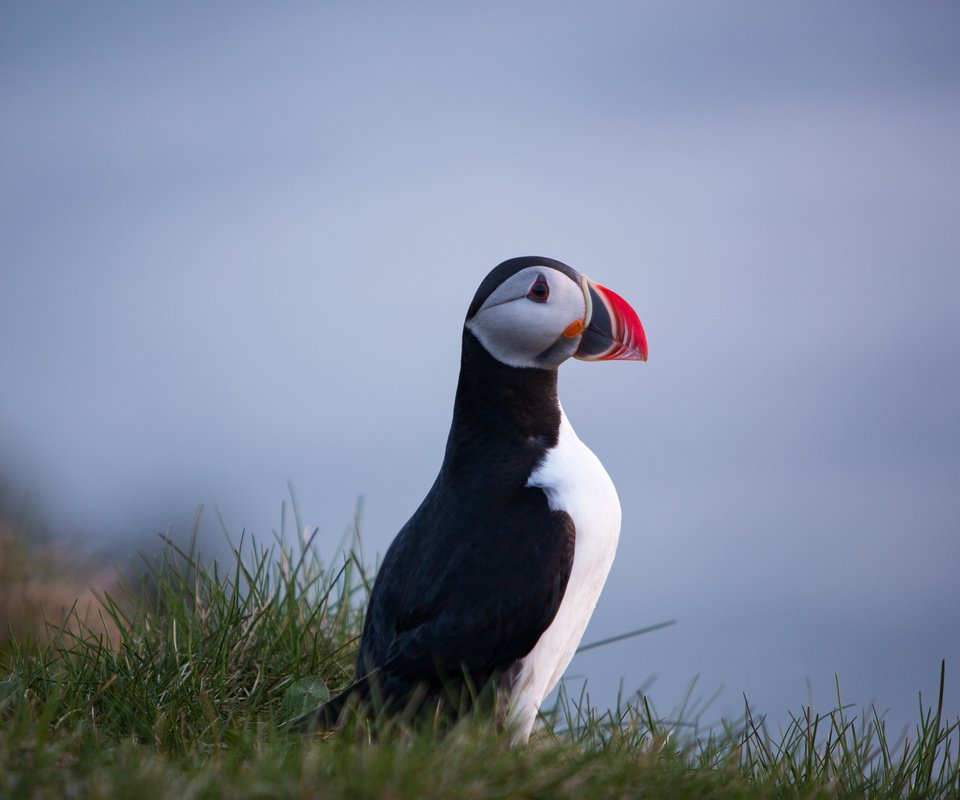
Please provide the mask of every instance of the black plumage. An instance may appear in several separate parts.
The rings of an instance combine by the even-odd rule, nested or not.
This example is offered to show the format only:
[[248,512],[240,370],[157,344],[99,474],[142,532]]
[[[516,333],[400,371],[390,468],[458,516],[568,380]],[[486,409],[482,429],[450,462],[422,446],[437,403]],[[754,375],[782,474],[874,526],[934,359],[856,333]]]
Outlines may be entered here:
[[465,668],[478,686],[528,653],[556,615],[572,565],[575,539],[572,520],[563,512],[550,510],[543,490],[524,485],[547,449],[556,444],[560,419],[555,370],[509,368],[492,358],[469,331],[464,333],[463,360],[452,425],[441,470],[430,492],[390,547],[370,600],[358,662],[358,678],[378,667],[382,689],[387,697],[405,693],[417,682],[456,677]]

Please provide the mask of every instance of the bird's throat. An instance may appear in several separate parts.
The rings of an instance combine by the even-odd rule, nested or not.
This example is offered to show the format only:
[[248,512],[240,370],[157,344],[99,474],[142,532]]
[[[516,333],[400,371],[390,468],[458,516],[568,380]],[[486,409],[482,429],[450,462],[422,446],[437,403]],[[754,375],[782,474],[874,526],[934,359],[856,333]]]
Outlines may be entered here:
[[451,466],[464,458],[476,458],[479,452],[494,460],[499,452],[515,454],[520,450],[526,454],[531,469],[547,449],[556,445],[561,417],[557,389],[557,370],[513,367],[502,363],[489,354],[476,337],[470,331],[464,330],[460,377],[456,395],[453,420],[447,446],[446,460],[453,460]]

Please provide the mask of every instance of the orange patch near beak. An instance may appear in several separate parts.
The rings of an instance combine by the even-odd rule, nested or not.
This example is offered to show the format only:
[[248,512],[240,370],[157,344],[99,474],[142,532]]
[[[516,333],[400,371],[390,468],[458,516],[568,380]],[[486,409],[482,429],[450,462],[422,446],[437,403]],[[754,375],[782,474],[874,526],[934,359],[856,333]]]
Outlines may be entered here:
[[585,323],[581,320],[576,320],[568,326],[562,334],[564,338],[573,338],[582,334],[585,329]]

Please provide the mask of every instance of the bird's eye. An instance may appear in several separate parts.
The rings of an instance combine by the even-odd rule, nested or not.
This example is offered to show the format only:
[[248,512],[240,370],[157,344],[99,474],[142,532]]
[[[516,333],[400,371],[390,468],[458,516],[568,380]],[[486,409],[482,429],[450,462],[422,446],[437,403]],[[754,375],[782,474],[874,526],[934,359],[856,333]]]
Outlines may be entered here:
[[542,303],[547,301],[549,294],[549,286],[543,275],[538,275],[536,280],[528,292],[527,297],[533,301]]

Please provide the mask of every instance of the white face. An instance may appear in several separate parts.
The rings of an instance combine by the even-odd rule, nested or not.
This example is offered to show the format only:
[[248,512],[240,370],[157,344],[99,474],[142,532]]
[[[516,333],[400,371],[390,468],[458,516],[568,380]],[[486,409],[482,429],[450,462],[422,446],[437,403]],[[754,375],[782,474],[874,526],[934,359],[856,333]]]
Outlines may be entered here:
[[580,335],[570,325],[585,319],[586,303],[582,287],[564,273],[546,266],[531,266],[514,274],[494,290],[466,325],[490,354],[503,363],[517,367],[554,368],[574,354],[580,342]]

